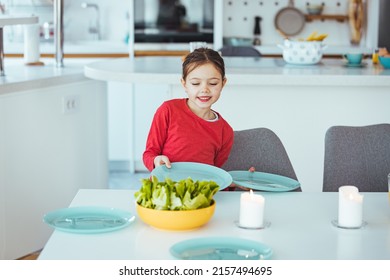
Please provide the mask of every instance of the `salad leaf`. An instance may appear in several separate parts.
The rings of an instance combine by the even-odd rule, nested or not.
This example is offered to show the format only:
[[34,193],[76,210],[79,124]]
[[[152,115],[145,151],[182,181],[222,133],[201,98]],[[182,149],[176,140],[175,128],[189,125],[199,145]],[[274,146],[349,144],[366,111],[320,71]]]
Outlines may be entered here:
[[183,205],[182,200],[177,195],[175,192],[171,192],[171,201],[170,199],[171,203],[169,209],[172,210],[178,210],[182,209]]
[[210,206],[213,200],[213,197],[219,189],[219,185],[213,181],[193,181],[190,177],[179,181],[174,181],[167,177],[164,182],[159,182],[157,177],[153,176],[150,178],[141,180],[142,184],[141,188],[135,194],[136,202],[143,207],[161,210],[192,210]]
[[154,209],[161,210],[168,210],[170,207],[170,189],[168,185],[164,184],[159,184],[153,189],[152,198],[152,205],[155,205]]
[[147,179],[142,179],[142,184],[141,189],[137,192],[135,194],[136,201],[141,205],[145,206],[143,207],[151,208],[152,206],[152,200],[151,202],[152,194],[153,190],[152,192],[153,183],[151,180]]
[[210,204],[206,197],[201,193],[195,197],[191,199],[189,195],[185,196],[184,203],[184,209],[189,210],[199,209],[201,208],[208,207]]

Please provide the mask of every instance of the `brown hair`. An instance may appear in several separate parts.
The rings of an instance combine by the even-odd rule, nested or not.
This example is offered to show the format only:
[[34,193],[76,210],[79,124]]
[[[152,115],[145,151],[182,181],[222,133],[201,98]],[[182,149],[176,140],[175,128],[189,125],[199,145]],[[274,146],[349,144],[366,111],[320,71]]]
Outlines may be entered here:
[[225,77],[225,67],[223,59],[218,52],[208,48],[198,48],[193,51],[186,56],[184,61],[182,65],[182,77],[184,81],[188,74],[196,68],[205,64],[209,63],[213,64],[215,68],[219,71],[223,80]]

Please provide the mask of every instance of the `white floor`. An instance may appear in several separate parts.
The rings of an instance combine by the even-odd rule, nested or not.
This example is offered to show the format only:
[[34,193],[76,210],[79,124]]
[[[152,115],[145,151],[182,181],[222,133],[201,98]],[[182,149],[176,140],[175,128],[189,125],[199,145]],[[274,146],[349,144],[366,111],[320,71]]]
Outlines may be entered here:
[[141,181],[140,180],[144,178],[149,178],[150,174],[150,173],[139,172],[133,173],[128,172],[124,172],[118,171],[120,172],[110,172],[109,177],[109,188],[112,189],[139,189],[141,185]]

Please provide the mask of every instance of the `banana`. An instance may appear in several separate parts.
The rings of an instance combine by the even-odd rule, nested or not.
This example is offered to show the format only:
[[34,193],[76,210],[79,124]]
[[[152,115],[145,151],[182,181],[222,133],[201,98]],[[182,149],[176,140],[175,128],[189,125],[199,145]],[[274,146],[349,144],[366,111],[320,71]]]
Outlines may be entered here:
[[318,36],[316,31],[312,32],[306,39],[306,41],[322,41],[329,35],[327,34],[319,34]]
[[306,41],[313,41],[317,34],[317,31],[315,31],[311,33],[306,39]]
[[321,34],[319,35],[313,40],[317,41],[321,41],[325,39],[328,35],[329,34]]

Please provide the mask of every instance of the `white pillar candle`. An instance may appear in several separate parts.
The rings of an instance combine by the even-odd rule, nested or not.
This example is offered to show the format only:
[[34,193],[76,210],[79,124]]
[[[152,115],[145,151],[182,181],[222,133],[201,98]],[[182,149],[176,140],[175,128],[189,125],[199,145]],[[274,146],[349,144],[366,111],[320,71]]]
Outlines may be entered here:
[[343,186],[339,188],[339,204],[338,221],[338,225],[342,227],[360,227],[362,224],[362,217],[363,195],[360,195],[358,189],[354,186]]
[[239,226],[243,227],[254,228],[258,228],[263,227],[264,208],[264,204],[265,200],[263,196],[254,194],[252,190],[249,192],[245,192],[241,194],[240,201]]

